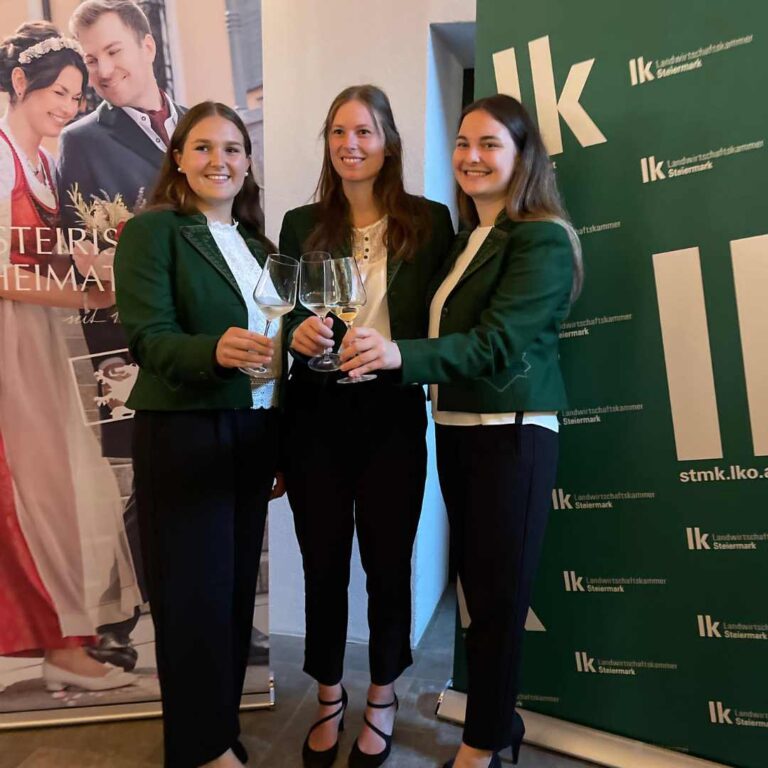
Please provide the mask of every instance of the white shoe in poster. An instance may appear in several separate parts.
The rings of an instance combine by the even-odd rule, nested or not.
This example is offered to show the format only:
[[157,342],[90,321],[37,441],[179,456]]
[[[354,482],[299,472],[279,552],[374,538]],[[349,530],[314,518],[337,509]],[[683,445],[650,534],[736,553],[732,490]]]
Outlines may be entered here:
[[138,675],[125,672],[121,669],[108,664],[109,669],[106,675],[98,677],[81,675],[63,669],[44,661],[42,672],[47,691],[61,691],[69,687],[75,687],[89,691],[103,691],[132,685],[138,681]]

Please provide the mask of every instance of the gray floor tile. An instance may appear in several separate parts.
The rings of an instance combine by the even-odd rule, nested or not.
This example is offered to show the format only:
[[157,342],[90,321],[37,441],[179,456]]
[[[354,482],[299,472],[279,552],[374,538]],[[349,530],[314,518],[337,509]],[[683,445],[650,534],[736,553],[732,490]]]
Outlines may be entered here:
[[[443,600],[414,655],[414,663],[398,682],[397,689],[401,704],[397,719],[396,736],[387,768],[438,768],[454,754],[461,737],[461,728],[435,718],[437,699],[451,673],[453,657],[454,599],[449,593]],[[161,768],[163,759],[161,723],[158,719],[15,731],[0,731],[0,768]],[[273,636],[271,644],[271,667],[275,676],[276,702],[274,709],[243,712],[241,740],[252,756],[247,768],[301,768],[301,746],[315,715],[315,684],[303,671],[303,638]],[[345,683],[350,696],[345,732],[341,734],[338,766],[343,766],[361,725],[369,678],[367,645],[351,644],[346,648]],[[594,768],[588,764],[524,745],[521,757],[521,768]]]

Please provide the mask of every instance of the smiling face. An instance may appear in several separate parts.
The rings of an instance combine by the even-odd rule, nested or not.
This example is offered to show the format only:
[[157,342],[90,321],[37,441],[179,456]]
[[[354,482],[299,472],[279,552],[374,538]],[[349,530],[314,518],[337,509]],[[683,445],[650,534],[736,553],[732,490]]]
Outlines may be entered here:
[[341,178],[343,184],[373,183],[378,175],[385,161],[386,153],[384,136],[378,124],[368,107],[360,101],[352,100],[341,105],[333,117],[327,138],[328,150],[333,168]]
[[503,209],[515,165],[517,150],[513,139],[507,128],[483,110],[476,110],[466,115],[462,121],[453,154],[453,166],[455,178],[463,191],[477,204],[491,205],[499,203],[499,212]]
[[186,178],[188,184],[197,199],[197,206],[202,213],[218,213],[225,220],[230,218],[233,201],[242,187],[251,160],[246,153],[243,135],[234,123],[218,115],[204,117],[190,129],[181,151],[175,153],[174,158]]
[[64,67],[50,86],[34,90],[21,99],[17,107],[23,110],[31,128],[39,137],[57,137],[66,124],[70,122],[77,114],[81,100],[84,85],[82,73],[74,66],[69,65]]
[[92,85],[100,97],[117,107],[140,106],[156,95],[158,89],[152,68],[156,50],[153,38],[147,34],[140,43],[134,30],[128,27],[116,13],[108,12],[102,15],[90,26],[79,31],[78,38],[84,52],[84,58]]

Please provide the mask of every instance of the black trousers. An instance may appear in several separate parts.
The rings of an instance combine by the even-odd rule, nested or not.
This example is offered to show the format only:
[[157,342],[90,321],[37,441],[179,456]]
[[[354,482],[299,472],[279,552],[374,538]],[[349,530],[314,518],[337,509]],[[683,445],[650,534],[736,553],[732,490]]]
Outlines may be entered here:
[[257,576],[268,502],[277,456],[277,415],[269,410],[219,410],[188,412],[136,412],[133,446],[137,508],[150,603],[155,629],[157,663],[162,695],[166,768],[194,768],[212,760],[233,746],[239,734],[238,713],[248,654]]
[[540,558],[557,464],[558,434],[538,425],[508,425],[468,427],[436,425],[438,474],[450,522],[451,550],[464,591],[471,624],[467,630],[468,696],[463,741],[471,747],[497,751],[512,744],[524,628],[536,569]]
[[287,426],[290,454],[286,460],[286,483],[304,566],[306,627],[304,670],[323,685],[335,685],[342,679],[348,617],[348,591],[353,534],[356,527],[368,595],[369,653],[371,681],[379,686],[393,682],[412,661],[410,645],[411,605],[411,556],[422,504],[426,474],[426,416],[424,394],[420,387],[400,387],[380,382],[338,385],[330,378],[326,386],[289,385]]

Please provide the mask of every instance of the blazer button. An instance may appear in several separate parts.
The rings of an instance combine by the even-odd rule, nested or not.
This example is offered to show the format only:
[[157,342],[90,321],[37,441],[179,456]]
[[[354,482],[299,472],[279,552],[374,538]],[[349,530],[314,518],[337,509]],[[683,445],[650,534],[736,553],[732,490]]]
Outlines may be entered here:
[[446,306],[445,305],[442,309],[441,315],[445,317],[448,313],[448,307]]

